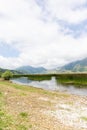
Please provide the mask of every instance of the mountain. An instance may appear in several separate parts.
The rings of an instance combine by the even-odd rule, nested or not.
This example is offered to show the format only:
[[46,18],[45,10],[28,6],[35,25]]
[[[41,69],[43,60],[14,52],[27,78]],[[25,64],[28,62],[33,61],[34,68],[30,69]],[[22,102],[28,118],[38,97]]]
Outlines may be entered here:
[[[23,74],[15,70],[9,70],[14,74]],[[4,69],[0,68],[0,75],[6,71],[9,69]]]
[[22,66],[18,68],[16,68],[16,71],[26,74],[30,74],[41,73],[45,73],[47,70],[45,68],[41,67],[35,68],[37,67],[27,66]]
[[7,70],[5,69],[0,68],[0,74],[5,72]]
[[59,69],[59,71],[64,72],[68,71],[68,72],[72,71],[70,72],[87,72],[87,58],[73,62],[69,63],[70,64],[65,65]]

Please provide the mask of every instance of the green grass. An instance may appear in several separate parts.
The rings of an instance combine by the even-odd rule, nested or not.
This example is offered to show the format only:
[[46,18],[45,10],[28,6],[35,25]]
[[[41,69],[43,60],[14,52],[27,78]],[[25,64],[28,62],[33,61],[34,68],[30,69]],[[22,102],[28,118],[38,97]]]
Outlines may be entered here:
[[81,117],[82,120],[87,121],[87,117]]
[[18,130],[28,130],[26,126],[22,125],[19,125],[18,128]]
[[1,91],[0,93],[0,97],[4,96],[3,95]]
[[9,115],[3,111],[0,111],[0,129],[6,129],[10,126],[11,126],[13,121],[11,115]]
[[32,75],[30,76],[27,77],[31,80],[38,81],[48,80],[51,80],[51,76],[49,75],[36,75],[38,76],[34,75]]
[[31,74],[29,75],[14,75],[13,78],[28,77],[26,78],[29,78],[31,80],[37,81],[50,80],[51,80],[51,76],[53,75],[47,74]]
[[[3,88],[2,88],[3,86],[5,90],[5,87],[10,87],[8,88],[14,87],[12,88],[16,87],[15,88],[17,87],[17,89],[23,90],[24,93],[24,90],[28,87],[23,87],[22,89],[22,86],[10,83],[6,81],[2,81],[1,83],[0,81],[0,130],[12,130],[14,128],[18,130],[29,130],[27,129],[32,128],[32,125],[30,124],[26,126],[26,122],[28,121],[28,113],[27,112],[23,112],[19,113],[17,117],[15,116],[11,113],[9,115],[9,111],[7,109],[7,105],[5,96],[6,96],[4,92],[3,93]],[[17,94],[16,95],[17,97]],[[19,122],[21,123],[18,123]]]
[[21,111],[20,116],[24,118],[28,117],[28,113],[24,112],[22,112]]
[[87,74],[61,74],[60,76],[56,76],[56,79],[58,83],[66,85],[75,85],[77,87],[84,88],[82,87],[87,87]]
[[8,129],[9,125],[10,127],[13,121],[12,120],[11,114],[10,116],[9,114],[5,112],[5,101],[4,96],[2,92],[0,92],[0,130]]

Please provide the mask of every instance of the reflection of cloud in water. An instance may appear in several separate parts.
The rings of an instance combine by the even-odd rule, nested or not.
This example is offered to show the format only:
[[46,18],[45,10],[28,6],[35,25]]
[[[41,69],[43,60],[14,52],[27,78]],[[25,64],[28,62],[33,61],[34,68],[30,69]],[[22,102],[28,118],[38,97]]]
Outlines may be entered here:
[[36,81],[30,80],[28,80],[30,79],[26,77],[22,77],[20,78],[16,78],[11,80],[12,82],[20,84],[27,85],[39,88],[42,88],[48,90],[53,90],[67,92],[73,94],[82,95],[87,96],[87,89],[85,88],[76,88],[76,87],[72,85],[68,86],[64,85],[66,86],[60,84],[57,82],[55,77],[52,77],[51,80]]
[[38,81],[34,81],[30,83],[31,86],[35,86],[41,88],[49,90],[56,90],[57,84],[56,85],[56,80],[53,76],[51,80]]
[[20,78],[15,78],[11,80],[12,82],[22,84],[28,85],[30,83],[34,81],[30,80],[26,77],[22,77]]

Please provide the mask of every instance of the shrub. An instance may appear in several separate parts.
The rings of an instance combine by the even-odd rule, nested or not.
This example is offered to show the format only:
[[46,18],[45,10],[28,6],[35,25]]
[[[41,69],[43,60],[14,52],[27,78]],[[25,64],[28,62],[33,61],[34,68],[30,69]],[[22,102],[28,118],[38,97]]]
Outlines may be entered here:
[[13,73],[7,70],[7,71],[4,72],[1,77],[5,80],[8,80],[13,77]]

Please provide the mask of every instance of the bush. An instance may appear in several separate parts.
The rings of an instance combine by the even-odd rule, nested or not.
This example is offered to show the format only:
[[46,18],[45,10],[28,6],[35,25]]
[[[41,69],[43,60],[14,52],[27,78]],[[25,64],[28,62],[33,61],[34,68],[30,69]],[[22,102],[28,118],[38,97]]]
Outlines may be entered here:
[[8,80],[13,77],[13,73],[9,71],[7,71],[3,73],[1,77],[5,80]]

